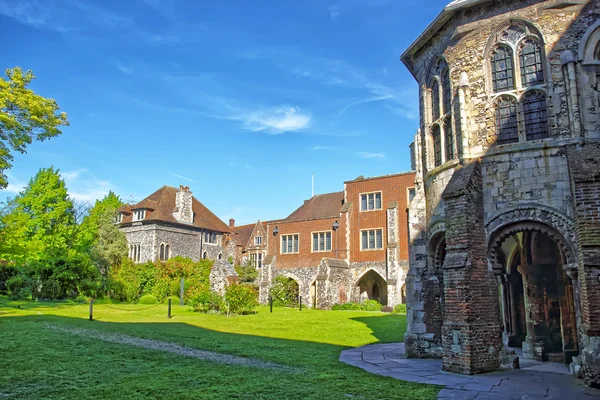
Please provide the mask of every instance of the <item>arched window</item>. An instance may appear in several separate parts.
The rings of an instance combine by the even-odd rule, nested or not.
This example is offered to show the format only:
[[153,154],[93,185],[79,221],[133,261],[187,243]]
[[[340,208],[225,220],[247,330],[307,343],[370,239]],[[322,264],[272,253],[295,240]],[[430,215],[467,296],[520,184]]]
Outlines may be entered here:
[[454,158],[454,137],[452,128],[451,117],[447,117],[444,121],[444,133],[445,137],[446,155],[446,161]]
[[202,258],[205,259],[209,258],[208,257],[208,253],[205,251],[203,254]]
[[549,138],[547,108],[545,95],[539,91],[534,91],[526,94],[522,99],[523,117],[525,128],[526,140],[535,140]]
[[432,121],[437,121],[440,117],[440,91],[438,81],[434,79],[431,83],[431,93],[432,117]]
[[169,260],[170,258],[170,246],[171,245],[167,244],[165,246],[165,250],[164,257],[165,255],[165,260]]
[[162,261],[166,260],[165,259],[165,245],[163,244],[160,245],[159,258]]
[[503,144],[514,143],[519,141],[517,114],[517,102],[515,98],[511,96],[503,96],[498,98],[495,104],[495,116],[496,144]]
[[452,98],[452,93],[450,83],[450,77],[448,68],[445,68],[441,76],[442,85],[443,107],[443,111],[444,115],[448,114],[451,110]]
[[218,260],[222,260],[222,253],[219,253],[218,256]]
[[509,90],[515,89],[514,74],[513,53],[511,48],[505,45],[499,45],[492,53],[491,62],[492,84],[494,93]]
[[435,167],[440,166],[442,163],[442,157],[441,138],[440,125],[436,124],[432,126],[432,136],[434,148],[434,159]]
[[542,52],[540,44],[531,39],[526,39],[521,43],[519,51],[519,60],[522,86],[526,87],[534,85],[539,85],[544,83],[544,77],[542,57]]

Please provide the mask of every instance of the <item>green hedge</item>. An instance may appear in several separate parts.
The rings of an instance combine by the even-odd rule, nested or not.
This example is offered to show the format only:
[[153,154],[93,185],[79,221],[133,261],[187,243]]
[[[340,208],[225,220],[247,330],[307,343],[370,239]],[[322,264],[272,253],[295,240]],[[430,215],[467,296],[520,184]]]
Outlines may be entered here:
[[331,309],[335,311],[346,310],[350,310],[373,311],[380,311],[381,307],[382,307],[380,303],[376,300],[367,300],[361,303],[355,303],[351,302],[340,304],[334,304]]
[[158,300],[154,295],[148,294],[143,296],[138,300],[138,304],[149,305],[151,305],[158,304]]

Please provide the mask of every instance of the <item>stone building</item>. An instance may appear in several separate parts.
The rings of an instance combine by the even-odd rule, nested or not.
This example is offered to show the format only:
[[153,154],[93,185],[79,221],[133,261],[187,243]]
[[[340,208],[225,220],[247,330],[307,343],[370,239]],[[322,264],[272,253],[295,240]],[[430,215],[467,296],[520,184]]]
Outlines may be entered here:
[[313,196],[285,219],[263,223],[267,249],[259,282],[261,301],[266,303],[272,279],[281,274],[296,281],[306,305],[321,308],[327,308],[336,303],[374,299],[385,305],[393,306],[403,302],[404,282],[408,267],[408,239],[406,209],[410,196],[414,194],[414,172],[369,178],[360,177],[344,183],[344,191]]
[[500,354],[505,346],[521,347],[525,358],[571,363],[571,369],[591,384],[600,384],[600,54],[600,1],[554,0],[459,0],[451,2],[400,57],[419,83],[420,125],[413,148],[416,168],[416,194],[409,207],[410,265],[407,281],[408,327],[405,339],[408,357],[442,357],[445,371],[470,374],[500,369]]
[[229,226],[234,232],[232,239],[236,246],[235,265],[245,265],[249,264],[258,269],[262,268],[263,262],[267,254],[267,241],[266,226],[260,220],[253,224],[244,225],[235,227],[235,219],[229,219]]

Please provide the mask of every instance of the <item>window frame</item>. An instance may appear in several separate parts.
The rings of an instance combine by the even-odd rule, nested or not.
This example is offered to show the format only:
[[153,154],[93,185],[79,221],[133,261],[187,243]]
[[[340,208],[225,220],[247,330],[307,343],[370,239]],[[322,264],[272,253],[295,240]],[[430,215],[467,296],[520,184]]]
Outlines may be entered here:
[[[429,139],[426,151],[427,163],[426,168],[430,170],[437,168],[454,159],[458,156],[454,130],[452,129],[454,122],[453,112],[454,100],[453,86],[448,63],[443,57],[438,57],[429,70],[426,89],[428,94],[426,98],[429,108],[427,112],[424,124],[427,129]],[[440,153],[436,154],[434,131],[436,124],[439,128],[439,137]],[[445,121],[450,118],[450,124],[449,126],[452,130],[452,139],[448,144],[446,138],[446,126]],[[452,148],[452,157],[448,157],[448,148]],[[436,100],[434,93],[439,93]]]
[[[332,252],[333,246],[333,230],[324,230],[322,231],[311,231],[311,253],[317,253]],[[319,249],[315,250],[314,245],[315,235],[324,234],[324,250]],[[318,237],[317,247],[320,248],[320,235]],[[329,249],[327,249],[327,235],[329,235]]]
[[[381,190],[378,191],[364,192],[359,193],[358,198],[359,196],[360,212],[364,212],[379,211],[383,209],[383,194]],[[373,208],[369,210],[369,195],[373,194]],[[367,208],[363,210],[362,195],[367,196],[366,204]],[[380,202],[380,206],[381,207],[377,208],[377,199],[376,194],[379,194]]]
[[[300,235],[297,231],[296,233],[291,233],[281,234],[280,237],[280,241],[279,252],[281,255],[294,254],[299,254],[300,252]],[[296,240],[297,245],[295,246],[294,247],[294,242],[292,239],[292,251],[287,251],[288,246],[286,245],[286,251],[283,251],[283,244],[284,236],[286,239],[286,243],[287,245],[287,238],[291,236],[292,238],[297,237]],[[298,249],[294,251],[295,247],[296,248]]]
[[414,195],[413,198],[416,197],[416,187],[414,186],[410,187],[407,187],[406,190],[406,196],[407,203],[405,204],[409,205],[412,200],[410,196],[410,191],[412,190],[414,191]]
[[257,246],[262,246],[262,236],[255,236],[254,239],[254,245]]
[[[365,228],[359,230],[359,239],[360,251],[383,251],[385,248],[385,235],[383,227],[377,227],[375,228]],[[367,232],[367,244],[369,244],[370,236],[371,231],[375,232],[374,235],[374,247],[372,248],[369,246],[366,248],[363,247],[363,232]],[[381,231],[381,246],[379,249],[377,246],[377,231]]]
[[[146,216],[146,209],[135,209],[137,210],[133,210],[132,222],[135,222],[144,220]],[[141,214],[141,218],[139,217]]]

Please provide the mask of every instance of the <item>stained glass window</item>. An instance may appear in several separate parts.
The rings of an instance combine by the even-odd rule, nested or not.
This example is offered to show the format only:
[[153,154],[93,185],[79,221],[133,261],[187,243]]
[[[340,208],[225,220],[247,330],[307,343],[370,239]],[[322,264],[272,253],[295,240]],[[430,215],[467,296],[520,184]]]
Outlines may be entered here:
[[445,136],[446,154],[446,160],[450,160],[454,158],[454,142],[451,118],[449,117],[444,120],[444,132]]
[[526,40],[522,45],[519,53],[519,57],[522,85],[525,87],[544,83],[543,68],[541,46],[536,42],[532,40]]
[[515,88],[514,79],[513,52],[508,46],[499,46],[494,51],[491,58],[492,80],[493,88],[494,92],[498,92],[502,91],[511,90]]
[[526,140],[535,140],[547,138],[549,137],[548,121],[546,100],[545,95],[541,92],[535,91],[525,95],[522,101],[523,113],[523,117],[525,125]]
[[431,90],[432,112],[432,121],[436,121],[440,116],[440,98],[439,85],[437,80],[433,80],[431,84]]
[[451,110],[452,97],[452,93],[450,83],[450,79],[449,70],[446,68],[442,73],[442,90],[444,114],[448,114]]
[[502,96],[496,101],[495,110],[495,124],[497,140],[496,141],[497,144],[504,144],[519,142],[518,132],[517,111],[517,100],[510,96]]
[[434,146],[434,157],[435,165],[436,167],[441,165],[442,163],[442,157],[441,140],[440,125],[436,124],[432,126],[432,135]]

